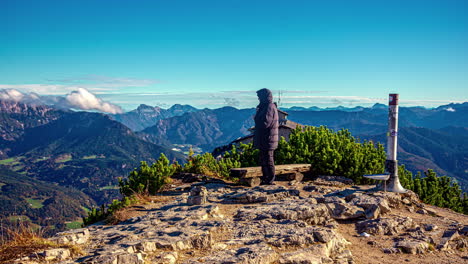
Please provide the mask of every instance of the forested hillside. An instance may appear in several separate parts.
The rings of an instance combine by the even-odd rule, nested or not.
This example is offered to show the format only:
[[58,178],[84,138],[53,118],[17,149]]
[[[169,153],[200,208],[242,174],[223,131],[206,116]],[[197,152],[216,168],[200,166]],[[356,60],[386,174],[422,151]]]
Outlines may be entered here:
[[[97,113],[62,111],[45,106],[38,106],[9,102],[1,102],[2,108],[2,141],[0,145],[3,155],[0,164],[21,176],[23,180],[33,178],[49,184],[75,188],[80,195],[87,196],[90,204],[101,204],[120,197],[117,187],[119,177],[125,177],[141,160],[154,161],[159,157],[160,153],[164,153],[172,160],[184,161],[185,156],[166,147],[159,146],[142,140],[129,129],[120,123],[112,120],[106,115]],[[22,200],[28,192],[15,192],[18,196],[16,200],[11,200],[12,204],[18,203],[20,207]],[[78,216],[83,216],[84,211],[80,210]],[[14,189],[5,189],[10,193]]]
[[157,144],[159,142],[170,142],[173,144],[189,144],[201,147],[205,152],[210,152],[216,147],[226,144],[239,137],[251,133],[247,130],[254,125],[252,116],[256,113],[254,109],[238,109],[231,107],[225,107],[217,109],[206,109],[195,112],[187,113],[183,115],[166,119],[159,120],[157,124],[142,131],[138,134],[144,139]]
[[69,188],[47,182],[37,180],[27,175],[14,172],[1,165],[0,168],[0,221],[4,226],[16,221],[25,221],[34,223],[48,228],[52,232],[56,232],[66,229],[66,223],[71,223],[80,220],[81,216],[88,210],[97,204],[91,198],[75,188]]

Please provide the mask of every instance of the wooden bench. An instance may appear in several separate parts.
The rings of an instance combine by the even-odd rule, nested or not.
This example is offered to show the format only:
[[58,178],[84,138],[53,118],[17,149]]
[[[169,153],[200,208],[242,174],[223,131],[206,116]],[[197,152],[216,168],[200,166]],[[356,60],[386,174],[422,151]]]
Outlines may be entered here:
[[[279,179],[283,178],[290,181],[294,180],[298,181],[302,181],[304,174],[310,173],[311,165],[309,164],[286,164],[284,165],[275,165],[275,174]],[[257,167],[234,168],[230,170],[230,176],[232,177],[239,178],[240,182],[245,185],[252,187],[260,185],[261,181],[262,174],[261,167],[259,166]]]

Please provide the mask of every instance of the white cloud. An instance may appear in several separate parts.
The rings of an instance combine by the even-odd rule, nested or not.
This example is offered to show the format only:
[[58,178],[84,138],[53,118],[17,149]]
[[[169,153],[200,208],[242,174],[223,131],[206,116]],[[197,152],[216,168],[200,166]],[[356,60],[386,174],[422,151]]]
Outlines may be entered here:
[[4,84],[0,84],[0,89],[12,89],[27,93],[31,92],[46,95],[61,95],[75,91],[81,88],[83,88],[94,93],[113,92],[119,92],[120,88],[131,87],[146,87],[158,82],[160,81],[149,79],[123,78],[119,77],[112,77],[96,75],[85,75],[85,76],[63,79],[53,80],[51,79],[47,80],[51,84],[18,84],[12,85]]
[[123,112],[121,107],[96,97],[94,94],[83,88],[79,88],[75,91],[71,91],[68,95],[62,96],[51,95],[45,96],[41,96],[35,93],[26,93],[13,89],[0,89],[0,100],[20,102],[38,104],[51,105],[55,107],[68,109],[71,108],[79,110],[94,110],[114,114]]
[[83,88],[79,88],[77,91],[73,91],[69,94],[65,96],[66,102],[73,108],[85,110],[95,110],[108,113],[114,114],[123,112],[120,107],[110,103],[102,100],[98,98],[87,90]]

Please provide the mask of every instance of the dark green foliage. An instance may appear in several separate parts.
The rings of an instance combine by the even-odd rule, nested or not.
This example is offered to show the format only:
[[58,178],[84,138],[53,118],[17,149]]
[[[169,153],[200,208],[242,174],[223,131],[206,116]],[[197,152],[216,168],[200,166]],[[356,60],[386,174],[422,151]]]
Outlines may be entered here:
[[88,214],[88,216],[83,218],[83,225],[85,226],[105,219],[110,215],[111,215],[118,210],[133,204],[137,201],[134,195],[154,195],[162,189],[164,185],[170,181],[170,176],[172,176],[176,170],[180,170],[180,166],[177,162],[171,165],[165,154],[161,154],[158,160],[150,166],[144,161],[142,161],[139,168],[135,168],[129,175],[128,179],[119,179],[119,187],[120,191],[123,196],[121,200],[114,199],[111,204],[106,206],[102,205],[100,209],[93,208]]
[[[16,173],[3,166],[0,166],[0,221],[4,226],[9,224],[11,217],[16,217],[20,216],[29,219],[34,224],[45,226],[55,227],[54,232],[62,231],[61,226],[65,227],[63,223],[69,221],[74,221],[85,214],[83,207],[91,208],[93,204],[90,197],[75,189],[55,185],[37,180],[26,175]],[[38,208],[34,208],[27,200],[29,198],[42,201],[42,207]]]
[[[299,128],[293,131],[288,142],[283,138],[279,141],[278,149],[275,152],[275,164],[299,164],[301,163],[312,164],[312,174],[316,176],[319,175],[338,175],[347,177],[352,179],[359,184],[368,183],[370,182],[361,175],[370,174],[384,173],[385,150],[381,144],[374,145],[372,142],[368,141],[361,143],[351,136],[350,132],[346,130],[342,130],[335,132],[325,127],[311,127]],[[224,155],[224,158],[228,158],[234,161],[240,162],[241,167],[258,166],[258,150],[254,149],[252,143],[246,145],[242,144],[237,148],[233,146],[232,150]]]
[[[206,153],[199,155],[193,156],[192,154],[189,158],[188,161],[184,166],[182,170],[185,172],[203,174],[210,176],[214,176],[229,179],[230,169],[232,168],[241,167],[241,162],[236,158],[230,157],[230,153],[226,152],[226,154],[218,160],[215,159],[211,153]],[[233,146],[232,153],[236,153],[236,148]]]
[[[372,182],[361,175],[384,173],[385,152],[382,144],[374,145],[371,141],[358,142],[351,134],[348,130],[342,130],[335,132],[325,127],[307,127],[295,129],[291,134],[288,142],[283,138],[279,141],[278,148],[275,152],[275,164],[286,164],[301,163],[312,164],[312,175],[316,176],[321,175],[338,175],[347,177],[352,179],[359,184]],[[241,144],[239,147],[233,146],[230,152],[226,152],[218,164],[225,162],[234,167],[245,167],[258,166],[258,159],[259,151],[251,144]],[[203,156],[203,160],[209,160],[207,156]],[[202,164],[201,160],[196,160]],[[225,174],[220,175],[225,177]]]
[[401,165],[398,172],[401,184],[405,188],[413,191],[418,194],[421,200],[425,203],[441,207],[448,208],[461,213],[468,214],[468,198],[466,193],[462,193],[460,186],[450,178],[446,176],[438,176],[432,169],[425,172],[424,178],[419,171],[415,176],[403,166],[405,165]]
[[83,225],[85,226],[105,219],[118,210],[133,204],[137,201],[134,195],[154,195],[161,190],[165,184],[169,182],[171,177],[175,171],[180,170],[180,166],[177,162],[171,165],[165,154],[161,154],[158,160],[150,166],[144,161],[142,161],[139,168],[135,168],[129,175],[128,179],[119,179],[119,187],[120,191],[123,196],[121,200],[114,199],[111,204],[106,206],[102,205],[100,209],[93,208],[88,214],[88,216],[83,218]]
[[258,166],[259,158],[259,150],[254,148],[252,143],[248,144],[243,144],[241,143],[239,147],[237,147],[233,145],[230,152],[226,152],[223,157],[225,159],[230,159],[230,161],[235,162],[240,162],[240,166],[236,166],[239,167],[247,167]]
[[209,175],[213,172],[215,166],[216,160],[210,153],[203,153],[205,154],[195,155],[190,155],[188,159],[186,164],[183,167],[182,171],[184,172]]
[[336,132],[323,126],[317,127],[306,126],[305,128],[297,128],[290,136],[289,142],[286,142],[283,137],[280,141],[279,147],[275,153],[275,160],[277,164],[301,163],[312,164],[312,175],[338,175],[347,177],[352,179],[359,184],[368,183],[367,179],[363,178],[362,175],[384,173],[385,150],[381,144],[374,145],[371,141],[358,142],[349,131],[344,129]]
[[170,176],[176,171],[177,167],[170,163],[164,154],[161,154],[158,160],[150,166],[144,161],[141,162],[139,169],[136,169],[130,173],[128,179],[119,179],[119,185],[121,194],[125,196],[130,196],[137,193],[140,194],[145,194],[154,195],[170,180]]

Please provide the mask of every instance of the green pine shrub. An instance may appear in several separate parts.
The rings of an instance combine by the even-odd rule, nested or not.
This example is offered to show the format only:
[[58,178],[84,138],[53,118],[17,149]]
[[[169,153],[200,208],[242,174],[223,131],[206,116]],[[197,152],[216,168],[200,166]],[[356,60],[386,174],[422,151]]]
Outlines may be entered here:
[[136,196],[154,195],[164,187],[164,185],[170,182],[170,177],[177,171],[181,171],[181,166],[177,163],[171,164],[165,155],[161,154],[158,160],[150,166],[146,162],[142,161],[139,168],[135,168],[129,175],[128,179],[119,178],[119,190],[123,197],[121,200],[114,199],[108,206],[102,205],[100,209],[93,208],[88,214],[88,216],[83,218],[83,226],[91,224],[105,219],[119,210],[139,202]]
[[101,205],[101,208],[97,209],[96,208],[92,208],[87,217],[83,217],[83,226],[86,226],[106,219],[106,218],[114,213],[119,210],[132,205],[138,203],[139,200],[134,196],[125,196],[120,200],[114,199],[111,204],[106,205]]
[[360,142],[352,136],[350,132],[344,129],[336,132],[324,126],[317,127],[308,126],[296,129],[291,133],[289,143],[283,138],[280,140],[278,148],[275,152],[275,160],[276,164],[280,164],[303,163],[312,165],[311,171],[313,175],[335,175],[344,176],[352,179],[358,184],[364,184],[372,181],[362,177],[364,174],[378,174],[384,172],[384,164],[386,157],[383,145],[379,143],[375,145],[373,142],[369,141]]
[[131,196],[132,194],[136,194],[155,195],[164,185],[170,181],[170,177],[174,174],[178,167],[177,165],[171,164],[165,155],[161,154],[159,158],[155,163],[150,166],[144,161],[142,161],[139,168],[132,171],[127,179],[119,178],[119,186],[121,194],[125,196]]
[[468,214],[468,197],[466,193],[463,193],[458,183],[454,182],[449,176],[438,176],[434,171],[430,169],[424,173],[424,177],[419,171],[415,176],[403,166],[405,165],[400,165],[398,171],[400,182],[404,188],[414,191],[424,203],[446,208],[449,208],[457,212]]
[[[354,138],[348,130],[342,130],[335,132],[323,126],[319,127],[306,126],[306,127],[295,129],[290,135],[289,142],[282,137],[275,152],[275,164],[298,164],[303,163],[312,165],[311,171],[313,176],[324,175],[335,175],[344,176],[352,179],[358,184],[363,184],[372,182],[372,180],[361,177],[366,174],[378,174],[384,172],[384,165],[386,157],[383,145],[374,143],[369,141],[360,142]],[[233,162],[239,162],[242,167],[258,166],[258,159],[259,151],[253,147],[252,143],[247,144],[241,144],[239,147],[233,146],[230,152],[226,152],[223,157],[225,159],[229,158]]]
[[194,155],[189,156],[187,163],[183,166],[182,171],[190,173],[203,174],[209,176],[213,176],[222,178],[229,179],[230,169],[232,168],[241,167],[240,162],[228,156],[230,154],[226,154],[217,161],[210,152],[198,155],[194,156]]

